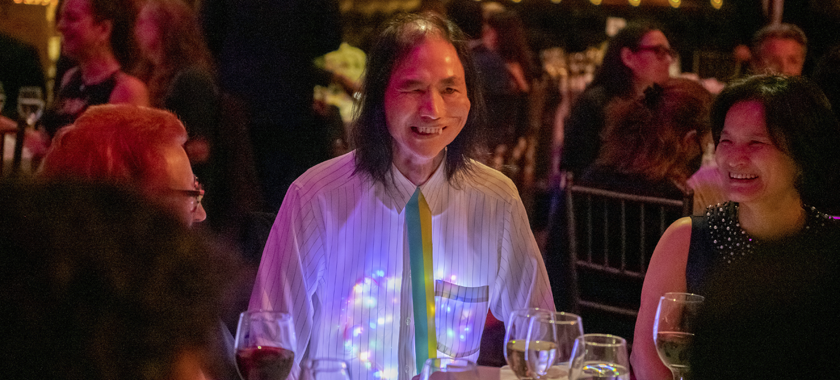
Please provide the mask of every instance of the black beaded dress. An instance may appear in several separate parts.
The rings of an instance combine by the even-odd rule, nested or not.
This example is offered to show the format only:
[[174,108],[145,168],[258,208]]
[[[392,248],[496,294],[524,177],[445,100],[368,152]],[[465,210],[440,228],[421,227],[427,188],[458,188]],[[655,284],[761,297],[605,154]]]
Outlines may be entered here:
[[[738,219],[738,203],[731,202],[708,206],[704,215],[691,217],[692,227],[690,245],[686,270],[686,283],[688,292],[702,294],[705,282],[718,269],[751,255],[755,249],[761,242],[749,236],[740,226]],[[840,233],[840,223],[813,207],[804,206],[806,217],[805,228],[799,233],[816,236],[828,233]]]

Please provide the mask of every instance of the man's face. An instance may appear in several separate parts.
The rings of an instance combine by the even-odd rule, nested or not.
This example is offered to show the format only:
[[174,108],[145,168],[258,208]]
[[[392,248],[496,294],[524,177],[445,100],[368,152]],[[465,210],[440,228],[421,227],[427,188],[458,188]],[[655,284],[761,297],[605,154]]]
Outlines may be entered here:
[[795,40],[784,38],[770,38],[763,42],[757,59],[755,72],[765,74],[782,74],[794,76],[801,76],[805,58],[805,48]]
[[430,36],[411,50],[403,60],[397,64],[392,72],[385,94],[384,104],[387,127],[393,139],[394,161],[415,164],[427,164],[442,154],[444,148],[456,138],[466,123],[471,105],[467,93],[464,69],[455,49],[452,44],[438,37]]
[[[184,149],[179,145],[173,144],[164,148],[163,153],[166,163],[168,186],[168,190],[195,190],[196,180],[190,165],[189,159]],[[165,206],[173,212],[180,219],[190,226],[195,222],[201,222],[206,218],[206,214],[201,204],[197,204],[197,199],[188,195],[171,192],[167,192],[168,196],[164,198]]]

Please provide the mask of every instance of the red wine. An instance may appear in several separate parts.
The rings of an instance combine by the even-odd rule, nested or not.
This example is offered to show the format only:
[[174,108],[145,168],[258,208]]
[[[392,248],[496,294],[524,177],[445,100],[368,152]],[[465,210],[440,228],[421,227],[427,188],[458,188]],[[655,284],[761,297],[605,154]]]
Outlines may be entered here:
[[252,347],[238,350],[236,354],[236,361],[240,374],[244,380],[284,380],[289,376],[294,359],[294,352],[286,349],[274,347],[261,346],[259,347]]
[[660,358],[666,366],[678,368],[687,368],[690,360],[690,352],[691,344],[693,340],[694,334],[681,332],[658,332],[655,344]]

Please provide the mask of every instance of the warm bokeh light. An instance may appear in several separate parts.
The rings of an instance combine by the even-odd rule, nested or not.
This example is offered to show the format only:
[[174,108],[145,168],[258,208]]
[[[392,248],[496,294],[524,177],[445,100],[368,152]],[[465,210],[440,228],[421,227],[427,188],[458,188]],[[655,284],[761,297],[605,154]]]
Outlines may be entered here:
[[710,0],[710,2],[713,8],[718,9],[720,9],[722,6],[723,0]]
[[641,0],[628,0],[629,4],[635,7],[639,6],[641,2]]
[[56,5],[58,1],[59,0],[14,0],[14,3],[18,4],[31,5]]
[[590,0],[591,3],[595,5],[599,5],[601,4],[601,0]]
[[674,8],[679,8],[681,4],[681,0],[669,0],[670,5]]
[[551,0],[552,3],[558,4],[563,0]]

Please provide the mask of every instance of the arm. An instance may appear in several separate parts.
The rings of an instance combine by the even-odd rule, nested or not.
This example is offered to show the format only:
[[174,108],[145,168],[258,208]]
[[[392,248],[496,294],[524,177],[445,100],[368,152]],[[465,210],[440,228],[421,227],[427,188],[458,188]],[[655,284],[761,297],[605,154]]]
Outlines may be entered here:
[[140,106],[149,106],[149,98],[147,89],[144,83],[138,79],[130,75],[123,73],[119,73],[117,79],[117,83],[109,99],[109,104],[118,104],[125,103]]
[[638,315],[635,328],[632,353],[630,360],[635,374],[638,379],[652,380],[670,380],[672,376],[669,369],[663,365],[658,356],[653,339],[653,325],[660,296],[667,292],[686,292],[686,282],[685,273],[691,236],[691,219],[686,217],[678,220],[671,225],[662,236],[655,249],[644,281],[641,298],[641,305]]
[[274,310],[288,313],[292,316],[296,335],[295,361],[290,379],[296,378],[302,357],[308,346],[313,326],[319,324],[314,318],[317,306],[312,300],[315,292],[315,286],[321,254],[320,244],[314,229],[306,227],[312,225],[312,213],[308,205],[302,205],[299,196],[301,189],[293,184],[284,200],[266,243],[249,305],[249,310]]
[[490,307],[493,315],[506,324],[511,311],[531,307],[538,307],[550,310],[555,310],[551,288],[543,259],[531,230],[523,205],[518,197],[509,205],[511,209],[509,218],[506,223],[504,236],[500,238],[502,243],[499,270],[499,275],[496,282],[497,296],[493,297]]

